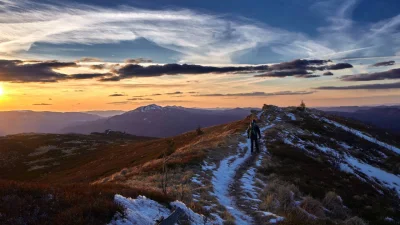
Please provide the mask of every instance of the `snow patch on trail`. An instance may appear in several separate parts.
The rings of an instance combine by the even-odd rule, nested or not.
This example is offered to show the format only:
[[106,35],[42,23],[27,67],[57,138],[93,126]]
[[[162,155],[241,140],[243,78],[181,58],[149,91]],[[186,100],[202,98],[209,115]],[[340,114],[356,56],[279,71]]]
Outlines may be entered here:
[[[253,210],[261,213],[261,215],[267,217],[270,223],[276,223],[283,220],[284,218],[269,212],[265,212],[259,211],[259,205],[261,201],[260,199],[259,192],[261,188],[256,185],[256,182],[260,182],[265,188],[266,184],[257,178],[257,168],[260,167],[263,159],[268,152],[264,142],[260,140],[260,146],[261,152],[257,156],[257,158],[255,162],[255,166],[248,168],[246,172],[242,176],[239,181],[240,181],[240,186],[243,193],[241,198],[245,203],[246,207],[250,207]],[[272,125],[263,126],[260,130],[262,134],[268,129],[272,128],[275,124],[270,124]],[[238,222],[237,224],[243,224]]]
[[269,223],[277,223],[284,220],[284,217],[281,217],[277,215],[270,212],[266,212],[262,211],[261,213],[265,216],[269,217],[273,216],[271,217],[276,217],[271,219],[270,218]]
[[197,184],[201,186],[202,184],[203,183],[199,180],[199,176],[198,175],[194,175],[196,176],[193,176],[191,180],[192,182]]
[[[238,148],[237,154],[226,158],[221,161],[218,169],[214,172],[212,180],[214,191],[213,193],[218,200],[221,205],[225,206],[235,219],[237,224],[252,224],[252,218],[244,213],[236,207],[235,203],[232,198],[229,194],[229,187],[233,181],[236,171],[243,162],[250,157],[250,151],[247,151],[246,150],[246,147],[250,145],[248,138],[246,143],[239,143]],[[245,151],[243,158],[238,156],[244,151]]]
[[275,126],[275,124],[273,124],[263,127],[260,128],[260,132],[262,133],[267,130]]
[[243,176],[240,180],[241,184],[242,184],[241,187],[245,193],[249,195],[252,198],[249,200],[259,201],[258,196],[255,185],[256,169],[254,168],[250,168]]
[[364,134],[360,131],[352,128],[350,128],[337,122],[324,118],[321,119],[326,122],[342,129],[355,135],[368,141],[379,145],[398,154],[400,154],[400,149],[396,147],[380,141],[376,139],[371,137]]
[[168,217],[171,212],[164,206],[158,203],[143,196],[138,196],[137,199],[127,198],[117,194],[114,199],[116,203],[124,207],[125,211],[125,216],[123,217],[120,215],[108,224],[111,225],[154,225],[157,219],[164,217],[164,218]]
[[286,114],[292,121],[296,121],[296,118],[294,114],[292,113],[288,113]]
[[202,166],[202,170],[205,171],[210,170],[214,170],[216,169],[216,165],[214,163],[210,164],[208,164],[205,160],[204,163]]
[[[171,210],[155,201],[149,199],[144,196],[139,196],[135,199],[125,197],[117,194],[114,198],[114,201],[125,209],[124,216],[119,214],[107,225],[152,225],[156,224],[156,220],[160,219],[162,217],[167,218],[172,212]],[[195,213],[183,203],[179,201],[176,201],[169,204],[174,208],[179,208],[183,210],[186,216],[192,225],[196,225],[213,224],[212,221],[206,223],[205,216]]]

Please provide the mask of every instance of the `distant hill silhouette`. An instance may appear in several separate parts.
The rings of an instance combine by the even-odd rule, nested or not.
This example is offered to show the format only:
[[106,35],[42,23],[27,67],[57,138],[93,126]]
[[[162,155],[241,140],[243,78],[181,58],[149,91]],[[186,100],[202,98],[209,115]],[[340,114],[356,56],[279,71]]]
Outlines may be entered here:
[[4,135],[22,133],[27,133],[31,132],[38,133],[57,133],[63,128],[69,125],[78,124],[83,122],[92,121],[102,118],[102,117],[95,115],[85,113],[73,112],[45,112],[23,111],[4,111],[0,113],[0,135]]
[[250,114],[250,108],[239,108],[224,110],[212,110],[187,108],[176,106],[169,106],[163,107],[153,104],[152,105],[144,106],[120,115],[68,127],[62,130],[63,133],[77,133],[88,134],[94,132],[102,132],[108,129],[115,131],[120,131],[135,135],[154,137],[169,137],[193,130],[199,127],[207,127],[239,120]]
[[374,107],[370,108],[351,111],[326,111],[330,114],[337,115],[349,118],[358,120],[375,126],[383,129],[387,129],[396,132],[400,133],[400,107]]

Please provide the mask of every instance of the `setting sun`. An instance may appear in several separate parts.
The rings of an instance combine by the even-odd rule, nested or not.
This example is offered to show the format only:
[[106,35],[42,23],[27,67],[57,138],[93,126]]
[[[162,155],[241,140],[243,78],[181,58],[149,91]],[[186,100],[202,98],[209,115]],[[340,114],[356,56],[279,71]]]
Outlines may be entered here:
[[4,90],[2,86],[0,86],[0,95],[1,97],[4,93]]

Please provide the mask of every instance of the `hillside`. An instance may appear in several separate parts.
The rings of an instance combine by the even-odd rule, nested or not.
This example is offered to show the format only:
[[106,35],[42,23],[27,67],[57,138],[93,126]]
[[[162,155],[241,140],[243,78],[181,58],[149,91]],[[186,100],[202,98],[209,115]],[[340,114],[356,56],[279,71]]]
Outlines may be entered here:
[[366,123],[370,124],[383,129],[390,130],[394,132],[400,133],[400,107],[371,107],[373,108],[357,110],[349,112],[335,111],[329,111],[328,113],[357,120]]
[[[262,154],[251,154],[248,150],[249,144],[243,133],[249,118],[236,125],[236,131],[232,130],[214,145],[209,146],[206,141],[178,149],[170,156],[172,161],[180,159],[179,152],[206,151],[203,163],[176,167],[171,161],[170,165],[168,193],[175,199],[179,199],[205,216],[209,224],[366,224],[362,220],[371,224],[392,224],[400,219],[399,198],[400,190],[399,162],[400,163],[399,136],[383,133],[378,129],[338,117],[334,117],[315,110],[303,112],[295,108],[280,108],[272,106],[265,106],[263,111],[253,116],[259,118],[263,135],[262,144]],[[149,169],[162,164],[162,160],[155,160],[143,166],[126,168],[113,175],[99,180],[97,184],[110,182],[137,187],[160,187],[163,173],[156,174]]]
[[156,105],[148,105],[136,109],[123,114],[104,119],[89,122],[75,126],[68,127],[62,130],[65,133],[79,133],[88,134],[92,132],[102,132],[108,129],[129,133],[135,135],[155,137],[172,137],[195,129],[199,127],[207,127],[231,122],[242,119],[250,113],[250,109],[243,109],[239,108],[226,110],[211,110],[188,108],[172,106],[163,107]]
[[[342,224],[398,224],[400,220],[400,136],[351,120],[327,114],[317,110],[302,111],[294,107],[282,108],[265,105],[262,110],[239,121],[207,128],[164,139],[149,139],[137,137],[111,138],[99,137],[93,142],[105,142],[97,153],[86,157],[73,158],[74,166],[61,170],[52,164],[44,161],[40,165],[52,165],[51,172],[44,167],[39,169],[41,175],[29,176],[29,167],[23,163],[53,157],[49,154],[61,154],[73,139],[81,139],[80,146],[88,145],[94,137],[83,135],[67,135],[49,136],[40,141],[35,141],[39,136],[10,136],[0,139],[3,143],[12,143],[6,151],[2,149],[3,159],[16,159],[11,164],[4,160],[2,169],[9,168],[8,172],[2,175],[1,179],[48,183],[42,188],[23,183],[3,183],[3,196],[17,195],[21,198],[31,189],[41,193],[39,198],[43,199],[48,189],[65,190],[58,193],[68,193],[68,189],[74,190],[74,196],[82,196],[88,202],[83,207],[91,210],[85,218],[80,214],[83,210],[75,209],[80,220],[63,220],[63,224],[90,224],[107,223],[111,220],[110,224],[154,224],[161,216],[168,216],[174,208],[182,208],[187,216],[182,219],[188,224]],[[252,117],[257,119],[262,132],[261,153],[251,154],[248,148],[249,144],[245,131]],[[116,213],[114,218],[107,216],[93,222],[87,222],[106,209],[107,215]],[[45,216],[27,224],[40,224],[42,220],[53,221],[53,216]],[[73,189],[62,185],[77,182],[90,188],[77,187]],[[52,145],[50,140],[57,140],[59,148],[44,152]],[[27,147],[10,155],[3,155],[13,150],[16,145]],[[75,206],[69,201],[58,210],[69,210]],[[107,206],[96,208],[95,199],[102,199]],[[46,211],[46,205],[55,201],[49,199],[38,209]],[[18,157],[12,155],[21,151],[25,153]],[[128,193],[126,188],[131,188],[134,192]],[[20,208],[26,210],[24,203]]]
[[95,115],[85,113],[73,112],[67,112],[63,113],[57,112],[45,112],[23,111],[0,111],[0,135],[16,134],[23,133],[28,133],[32,132],[37,133],[59,133],[61,129],[66,128],[64,127],[79,124],[84,122],[93,121],[102,118],[102,117]]

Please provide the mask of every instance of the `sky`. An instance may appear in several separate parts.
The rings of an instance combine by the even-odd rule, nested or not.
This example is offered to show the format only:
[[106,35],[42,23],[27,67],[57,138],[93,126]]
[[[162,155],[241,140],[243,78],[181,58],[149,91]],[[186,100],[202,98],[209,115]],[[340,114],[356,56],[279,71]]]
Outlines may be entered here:
[[265,104],[284,106],[298,105],[303,99],[308,106],[381,105],[400,104],[400,10],[400,2],[396,0],[265,0],[231,1],[141,0],[89,0],[63,0],[59,1],[41,0],[0,0],[0,111],[17,110],[52,111],[126,110],[150,104],[208,108],[247,107],[259,107]]

